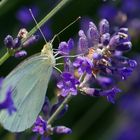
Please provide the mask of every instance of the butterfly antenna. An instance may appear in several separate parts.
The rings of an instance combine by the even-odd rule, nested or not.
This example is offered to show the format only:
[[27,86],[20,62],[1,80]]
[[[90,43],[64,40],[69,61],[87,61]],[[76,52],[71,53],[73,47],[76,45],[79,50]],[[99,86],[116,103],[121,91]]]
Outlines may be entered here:
[[68,28],[80,19],[81,17],[80,16],[77,18],[67,26],[59,32],[58,33],[54,35],[53,40],[52,38],[51,43],[53,42],[56,37],[58,37],[58,35],[59,35]]
[[36,24],[36,25],[40,32],[45,42],[46,44],[47,42],[47,41],[41,29],[38,25],[37,20],[35,18],[31,9],[29,9],[29,11],[33,19]]

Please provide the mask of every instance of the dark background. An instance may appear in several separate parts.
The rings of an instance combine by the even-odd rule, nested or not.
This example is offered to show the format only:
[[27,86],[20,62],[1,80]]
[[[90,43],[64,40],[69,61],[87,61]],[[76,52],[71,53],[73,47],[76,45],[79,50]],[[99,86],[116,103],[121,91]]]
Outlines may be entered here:
[[[140,125],[140,112],[139,79],[139,69],[137,69],[130,78],[126,81],[120,83],[119,85],[124,91],[119,95],[115,104],[108,103],[105,98],[93,98],[80,95],[74,98],[70,103],[68,111],[63,118],[57,121],[56,124],[65,125],[73,129],[73,134],[62,136],[56,135],[51,138],[54,140],[140,140],[139,132],[140,134],[140,128],[134,124],[136,123]],[[33,20],[29,25],[23,25],[16,17],[17,12],[24,6],[29,8],[33,5],[37,6],[39,9],[38,15],[36,17],[37,21],[39,21],[60,1],[54,0],[40,0],[36,1],[30,0],[8,0],[0,9],[0,56],[2,56],[6,50],[3,41],[6,35],[10,34],[15,37],[21,27],[25,27],[29,32],[35,24]],[[111,4],[118,9],[121,9],[122,1],[120,0],[113,1],[113,0],[108,1],[96,0],[72,0],[66,5],[49,20],[46,24],[50,26],[51,32],[53,34],[46,38],[48,40],[52,38],[55,33],[57,33],[65,27],[79,16],[84,17],[89,17],[97,24],[101,18],[99,13],[100,9],[103,5]],[[32,131],[25,132],[21,134],[15,135],[17,134],[12,134],[6,131],[1,127],[0,130],[0,140],[15,140],[32,139],[33,133],[29,133]],[[3,77],[7,75],[15,66],[26,58],[16,59],[11,56],[0,68],[0,76]],[[76,38],[78,31],[80,28],[80,21],[79,21],[63,32],[59,37],[60,41],[67,40],[71,37]],[[139,62],[139,42],[140,36],[132,37],[132,41],[133,45],[131,53],[125,54],[129,57],[133,58],[137,57],[137,61]],[[39,52],[44,44],[44,41],[40,39],[38,43],[27,48],[28,56]],[[50,83],[47,93],[51,98],[52,90],[54,87],[54,82],[53,79]],[[135,17],[128,17],[128,22],[132,20],[136,17],[139,18],[139,14],[135,14]],[[57,39],[54,43],[54,47],[57,48],[59,42]],[[114,26],[115,21],[111,21],[110,26],[115,27]],[[119,26],[123,26],[124,24],[119,24]],[[125,25],[128,26],[128,24]]]

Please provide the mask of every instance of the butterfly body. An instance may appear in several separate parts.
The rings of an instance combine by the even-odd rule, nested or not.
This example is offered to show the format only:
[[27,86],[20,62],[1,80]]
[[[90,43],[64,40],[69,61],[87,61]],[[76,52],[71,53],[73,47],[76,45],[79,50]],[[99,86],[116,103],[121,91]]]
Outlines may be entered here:
[[8,87],[11,86],[13,90],[12,95],[15,107],[16,107],[17,111],[15,112],[10,116],[6,110],[2,110],[0,113],[0,122],[4,127],[6,129],[12,132],[19,132],[23,131],[32,126],[41,110],[45,99],[45,96],[48,85],[53,68],[55,65],[55,58],[53,54],[52,46],[53,45],[49,42],[44,45],[44,46],[41,52],[41,53],[38,54],[31,57],[20,64],[5,78],[2,89],[0,95],[0,101],[5,99],[5,92]]

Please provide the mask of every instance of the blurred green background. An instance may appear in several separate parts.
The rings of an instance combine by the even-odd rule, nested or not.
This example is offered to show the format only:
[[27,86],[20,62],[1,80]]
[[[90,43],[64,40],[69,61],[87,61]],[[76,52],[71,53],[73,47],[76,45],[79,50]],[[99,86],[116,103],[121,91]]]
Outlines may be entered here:
[[[125,91],[120,94],[115,104],[108,103],[105,98],[93,98],[80,95],[73,99],[70,103],[68,111],[62,119],[56,121],[56,125],[57,124],[65,125],[73,129],[73,133],[69,135],[56,135],[52,136],[52,140],[114,140],[116,136],[121,128],[121,124],[126,122],[130,119],[129,116],[131,114],[124,114],[125,110],[121,110],[120,105],[121,96],[128,93],[131,88],[131,77],[134,81],[135,72],[129,79],[123,83],[120,83],[120,87]],[[7,0],[0,9],[0,56],[2,56],[6,50],[4,47],[3,41],[6,35],[10,34],[15,37],[21,27],[25,27],[29,32],[35,24],[34,21],[27,25],[23,25],[17,18],[17,14],[21,8],[25,7],[29,8],[33,6],[38,7],[39,11],[36,17],[37,21],[39,21],[60,1],[54,0],[39,0],[35,1],[31,0]],[[79,16],[84,17],[89,17],[97,24],[101,18],[99,15],[99,11],[102,5],[111,4],[115,6],[116,8],[120,8],[121,0],[117,0],[115,1],[111,0],[106,1],[98,0],[72,0],[66,5],[49,20],[46,24],[50,24],[49,25],[51,29],[52,35],[47,38],[48,40],[52,38],[54,34],[58,33],[62,29]],[[0,130],[0,140],[25,140],[31,140],[33,133],[30,133],[30,131],[19,134],[18,138],[17,135],[6,131],[1,127]],[[16,59],[11,56],[0,68],[0,76],[3,77],[7,75],[15,66],[26,58]],[[78,22],[63,32],[59,37],[60,41],[67,40],[71,37],[76,38],[78,30],[80,29],[80,22]],[[39,42],[32,46],[27,48],[28,56],[39,52],[44,44],[44,40],[40,40]],[[140,37],[132,39],[133,47],[131,53],[126,54],[130,57],[135,57],[136,53],[139,55],[139,42]],[[47,94],[52,94],[52,89],[54,85],[53,80],[50,83]],[[57,39],[54,43],[54,47],[57,48],[59,42]],[[132,93],[138,95],[137,98],[139,98],[139,88],[137,93]],[[136,140],[140,140],[140,137],[137,137]],[[128,138],[124,140],[129,140]],[[128,84],[130,85],[128,88]],[[131,92],[130,97],[131,99]]]

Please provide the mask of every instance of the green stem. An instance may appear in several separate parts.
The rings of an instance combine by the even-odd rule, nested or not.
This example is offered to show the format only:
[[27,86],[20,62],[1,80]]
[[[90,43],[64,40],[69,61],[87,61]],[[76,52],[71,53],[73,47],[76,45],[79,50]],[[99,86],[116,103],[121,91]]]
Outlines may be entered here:
[[[48,14],[39,22],[37,26],[33,27],[28,34],[27,38],[26,39],[22,39],[22,44],[24,42],[35,33],[38,29],[39,26],[39,28],[47,21],[61,9],[66,3],[70,1],[71,0],[62,0],[53,10],[48,13],[50,14]],[[8,52],[3,56],[2,57],[1,59],[0,57],[0,65],[1,65],[11,56]]]
[[64,100],[54,113],[52,115],[47,122],[49,123],[47,124],[52,124],[55,119],[57,116],[65,106],[72,98],[72,95],[70,93]]
[[1,65],[11,56],[9,52],[7,51],[0,59],[0,65]]

